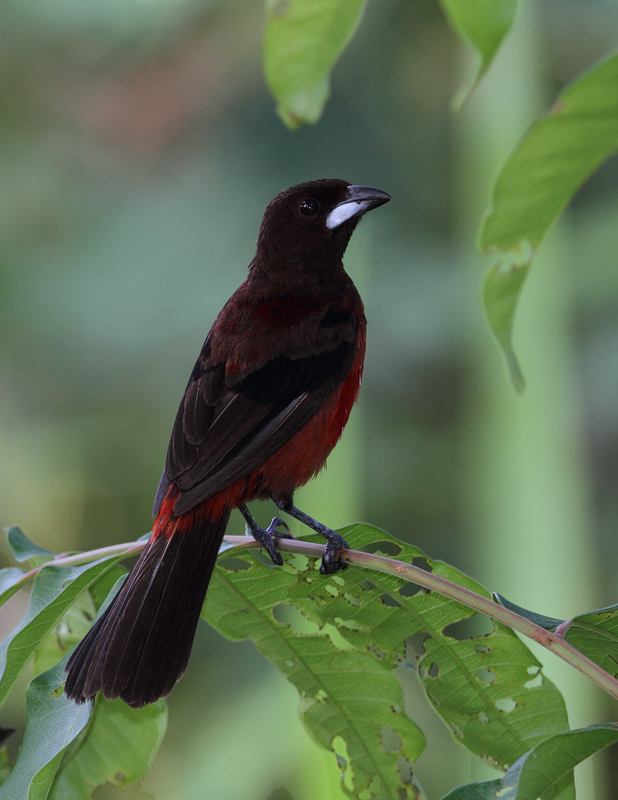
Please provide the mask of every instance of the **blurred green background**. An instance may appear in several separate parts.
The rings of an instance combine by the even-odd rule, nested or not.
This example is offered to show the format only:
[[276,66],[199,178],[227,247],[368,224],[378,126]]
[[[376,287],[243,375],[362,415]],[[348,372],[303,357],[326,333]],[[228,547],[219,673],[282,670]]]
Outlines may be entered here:
[[[172,422],[189,372],[216,313],[246,274],[263,209],[276,192],[300,181],[331,175],[389,191],[394,202],[367,218],[356,233],[345,261],[366,302],[370,331],[362,398],[325,474],[297,495],[297,503],[332,527],[363,519],[465,570],[514,602],[561,618],[618,601],[618,292],[617,159],[611,159],[586,184],[538,254],[516,321],[515,342],[529,386],[524,397],[515,397],[483,319],[479,296],[485,260],[474,251],[475,228],[488,196],[490,177],[536,115],[549,105],[559,88],[615,44],[618,22],[612,0],[529,0],[490,73],[463,112],[453,116],[448,103],[472,66],[434,0],[383,0],[369,4],[364,22],[334,72],[332,97],[319,125],[292,133],[277,118],[261,72],[262,5],[248,0],[152,2],[81,0],[25,3],[13,0],[0,9],[0,186],[0,524],[19,524],[36,543],[59,552],[133,540],[146,531]],[[296,691],[247,643],[228,643],[202,623],[187,674],[169,698],[170,719],[167,739],[142,787],[96,790],[97,800],[119,797],[164,800],[337,800],[336,761],[313,747],[296,716]],[[488,772],[456,746],[401,668],[407,706],[430,740],[416,771],[430,798]],[[543,652],[547,672],[565,693],[573,727],[618,717],[616,706]],[[618,775],[616,752],[579,768],[580,798],[610,800]],[[3,710],[0,725],[23,727],[23,678]],[[20,594],[1,611],[3,636],[23,613],[28,596]],[[241,516],[234,513],[229,532],[242,533]],[[263,505],[255,514],[266,521],[275,509]]]

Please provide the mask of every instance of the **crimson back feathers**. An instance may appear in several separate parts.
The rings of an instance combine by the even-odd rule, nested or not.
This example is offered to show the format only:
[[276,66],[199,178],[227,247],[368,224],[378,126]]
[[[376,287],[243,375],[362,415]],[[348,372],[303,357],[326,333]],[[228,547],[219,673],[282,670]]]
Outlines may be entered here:
[[320,571],[328,573],[343,567],[339,551],[348,544],[337,534],[293,506],[293,491],[319,472],[342,433],[359,390],[365,350],[366,323],[361,298],[341,263],[344,252],[361,215],[391,199],[386,193],[332,178],[297,185],[281,193],[268,205],[259,231],[256,253],[247,278],[222,309],[206,339],[190,377],[174,423],[165,466],[155,501],[153,534],[119,592],[69,658],[65,692],[79,703],[101,691],[109,699],[120,698],[138,708],[167,694],[185,671],[206,591],[231,511],[239,507],[251,532],[278,565],[283,561],[273,545],[273,537],[289,535],[277,529],[286,525],[276,516],[266,530],[256,524],[245,504],[254,499],[272,499],[279,508],[322,534],[328,540]]

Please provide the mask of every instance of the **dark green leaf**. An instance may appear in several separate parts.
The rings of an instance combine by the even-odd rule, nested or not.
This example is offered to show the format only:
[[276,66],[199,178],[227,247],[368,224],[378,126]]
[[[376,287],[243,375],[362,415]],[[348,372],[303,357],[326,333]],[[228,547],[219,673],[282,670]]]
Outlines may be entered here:
[[50,796],[51,800],[86,800],[98,786],[108,783],[118,786],[124,786],[145,776],[149,769],[164,736],[167,722],[167,709],[164,699],[139,709],[132,709],[121,700],[110,701],[98,696],[91,723],[84,738],[74,753],[62,765],[56,776]]
[[317,122],[321,115],[330,92],[329,74],[335,62],[353,35],[362,18],[366,0],[322,0],[318,3],[313,0],[267,0],[266,7],[267,21],[264,42],[264,65],[267,82],[277,102],[277,112],[286,125],[292,128]]
[[571,620],[565,635],[565,639],[589,658],[600,666],[613,677],[618,678],[618,605],[579,615]]
[[470,784],[458,787],[443,797],[442,800],[498,800],[498,792],[504,789],[501,779],[486,782]]
[[497,603],[505,608],[514,612],[544,629],[550,631],[555,631],[557,627],[563,623],[563,620],[548,617],[526,609],[515,604],[509,601],[498,593],[494,593],[493,596]]
[[510,372],[516,387],[521,389],[523,380],[511,344],[513,319],[524,281],[535,251],[551,225],[583,182],[618,146],[618,93],[616,87],[618,80],[618,55],[613,54],[583,74],[563,91],[548,114],[535,124],[516,148],[500,171],[493,187],[490,206],[481,223],[479,245],[482,250],[497,254],[496,264],[491,268],[485,280],[484,303],[491,327],[505,355]]
[[47,559],[54,558],[55,554],[41,547],[30,541],[19,527],[13,526],[6,530],[7,541],[12,554],[16,561],[20,563],[35,557]]
[[91,701],[79,706],[67,699],[61,690],[65,679],[64,660],[59,665],[33,679],[29,686],[26,698],[27,720],[23,744],[18,760],[8,779],[0,789],[0,800],[45,800],[65,749],[77,737],[87,724],[92,708]]
[[439,0],[452,26],[461,37],[467,46],[471,47],[478,55],[478,64],[469,81],[460,89],[455,98],[454,104],[457,108],[467,99],[489,67],[501,43],[511,27],[517,7],[517,0],[447,0]]
[[5,783],[11,773],[12,767],[7,746],[0,747],[0,787]]
[[24,617],[19,624],[0,645],[0,704],[3,700],[22,669],[45,638],[83,591],[87,589],[119,560],[121,556],[115,555],[84,565],[73,567],[44,566],[35,578],[29,606]]

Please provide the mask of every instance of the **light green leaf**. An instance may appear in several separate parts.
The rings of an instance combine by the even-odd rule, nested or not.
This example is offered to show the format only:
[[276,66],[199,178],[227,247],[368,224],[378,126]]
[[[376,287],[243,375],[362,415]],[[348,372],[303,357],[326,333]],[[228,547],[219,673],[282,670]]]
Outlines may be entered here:
[[5,568],[0,571],[0,606],[2,605],[20,589],[24,584],[23,579],[26,573],[17,568]]
[[16,765],[7,780],[0,789],[0,800],[45,800],[65,749],[80,733],[88,722],[93,704],[89,702],[78,706],[61,692],[65,677],[64,673],[65,659],[59,665],[31,680],[26,698],[27,721],[23,744]]
[[230,549],[219,559],[202,613],[213,626],[230,639],[252,638],[265,656],[275,663],[300,692],[300,712],[302,720],[315,742],[324,749],[335,753],[342,771],[342,788],[348,796],[355,797],[371,791],[384,800],[403,800],[420,796],[412,771],[412,764],[424,750],[424,734],[404,715],[402,690],[392,671],[371,653],[352,650],[333,625],[318,625],[303,615],[296,601],[290,603],[289,590],[300,585],[306,594],[327,584],[337,585],[340,576],[326,577],[320,575],[313,560],[300,556],[285,556],[285,566],[276,569],[266,565],[252,552],[242,551],[236,556]]
[[565,639],[612,676],[618,679],[618,605],[579,615],[571,620],[565,635]]
[[127,571],[123,566],[116,564],[109,569],[87,590],[82,593],[75,602],[58,621],[38,646],[34,655],[34,673],[38,674],[54,666],[83,638],[90,628],[94,620],[98,609],[107,597],[119,578],[125,575]]
[[467,46],[471,47],[478,55],[478,64],[470,78],[458,92],[452,103],[458,109],[470,95],[491,64],[500,45],[510,29],[517,9],[517,0],[440,0],[441,5],[451,25]]
[[[338,579],[303,586],[300,581],[288,592],[307,617],[334,624],[344,639],[363,652],[368,652],[389,671],[403,662],[413,665],[431,703],[461,744],[493,766],[505,768],[547,735],[568,729],[568,722],[563,699],[556,687],[541,674],[541,665],[511,629],[475,612],[466,606],[433,592],[415,591],[419,587],[387,574],[349,567]],[[343,529],[341,533],[355,550],[377,552],[407,563],[414,563],[485,597],[490,595],[480,584],[444,562],[430,560],[417,548],[398,541],[376,528],[359,524]]]
[[460,787],[447,795],[443,800],[539,800],[575,800],[573,773],[574,767],[600,750],[618,741],[618,723],[605,723],[554,735],[542,742],[519,759],[500,780]]
[[277,102],[277,113],[288,127],[293,128],[319,121],[330,92],[329,74],[335,62],[353,35],[362,18],[367,0],[266,0],[266,15],[267,21],[264,42],[264,65],[267,82]]
[[522,287],[535,251],[550,227],[582,183],[618,146],[618,54],[613,54],[583,74],[561,93],[552,109],[533,126],[508,159],[496,178],[489,207],[481,223],[478,246],[484,251],[496,253],[497,257],[486,278],[483,295],[486,312],[493,331],[504,353],[513,382],[518,390],[523,389],[523,379],[511,344],[513,320]]
[[13,526],[6,530],[7,541],[12,554],[16,561],[20,563],[33,558],[45,558],[43,559],[55,558],[55,554],[31,542],[19,527]]
[[37,575],[34,582],[29,606],[22,620],[18,625],[0,645],[0,703],[2,703],[21,670],[32,656],[37,648],[77,598],[118,561],[121,556],[115,555],[84,565],[72,568],[66,567],[44,566]]
[[121,700],[109,701],[98,695],[92,720],[85,737],[76,750],[62,766],[55,779],[50,796],[51,800],[86,800],[98,786],[108,783],[118,786],[124,786],[145,776],[149,769],[165,734],[167,719],[167,709],[165,701],[161,700],[140,709],[132,709]]
[[7,746],[0,747],[0,787],[6,782],[11,772],[12,768]]

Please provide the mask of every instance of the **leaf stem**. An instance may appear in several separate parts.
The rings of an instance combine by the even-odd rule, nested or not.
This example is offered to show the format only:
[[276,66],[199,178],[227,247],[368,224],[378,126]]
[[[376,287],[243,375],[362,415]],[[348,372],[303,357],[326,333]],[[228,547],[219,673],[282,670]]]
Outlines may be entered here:
[[[500,622],[539,643],[588,677],[609,694],[618,700],[618,680],[612,676],[566,641],[563,635],[542,628],[529,620],[481,595],[416,566],[383,556],[352,550],[341,550],[342,561],[353,565],[376,570],[420,585],[459,602]],[[122,554],[126,557],[139,553],[146,544],[146,540],[120,544],[71,555],[62,554],[24,574],[19,583],[23,585],[36,576],[40,570],[48,566],[69,566],[86,563],[103,557]],[[301,540],[277,539],[276,544],[278,550],[320,558],[325,550],[324,545]],[[230,536],[224,538],[238,549],[258,548],[262,546],[250,536]]]
[[[388,557],[351,550],[341,550],[342,561],[351,564],[372,569],[419,584],[487,615],[539,643],[588,677],[609,694],[618,700],[618,680],[612,676],[570,644],[561,635],[544,629],[527,619],[485,597],[421,568]],[[320,557],[324,550],[324,545],[298,540],[276,539],[276,545],[279,550],[316,557]],[[250,536],[225,536],[226,541],[248,549],[261,546]]]

